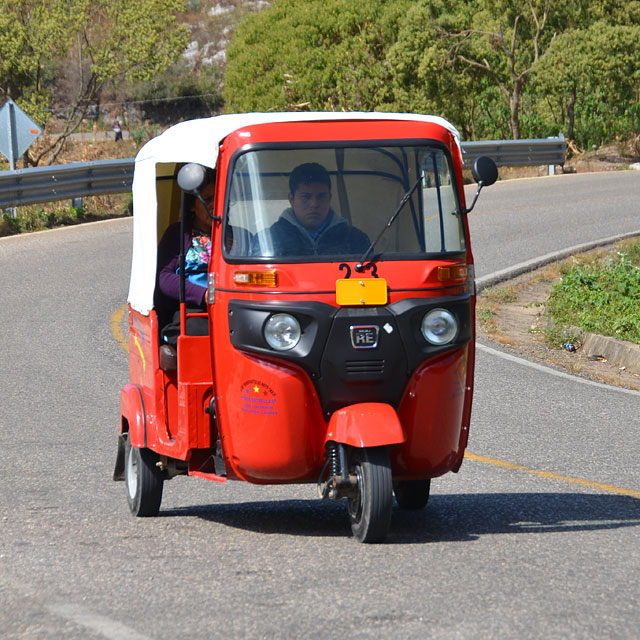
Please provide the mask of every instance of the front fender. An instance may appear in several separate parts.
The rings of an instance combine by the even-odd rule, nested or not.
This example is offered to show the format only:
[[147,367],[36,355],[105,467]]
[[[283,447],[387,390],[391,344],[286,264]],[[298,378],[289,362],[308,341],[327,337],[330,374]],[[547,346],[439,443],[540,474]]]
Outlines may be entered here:
[[384,403],[360,403],[345,407],[334,412],[331,417],[325,441],[333,441],[359,448],[382,446],[402,443],[406,440],[401,423],[395,410],[391,405]]
[[120,404],[121,424],[121,433],[126,432],[128,426],[129,440],[132,446],[140,448],[147,447],[146,418],[145,416],[144,403],[141,390],[138,385],[128,384],[123,387],[121,394]]

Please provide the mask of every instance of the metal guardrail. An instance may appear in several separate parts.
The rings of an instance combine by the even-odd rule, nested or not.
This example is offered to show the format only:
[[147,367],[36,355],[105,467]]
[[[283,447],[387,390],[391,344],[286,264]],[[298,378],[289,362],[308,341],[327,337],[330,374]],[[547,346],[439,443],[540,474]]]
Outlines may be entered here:
[[523,166],[546,165],[564,165],[566,154],[566,142],[563,134],[552,138],[467,142],[462,143],[463,163],[464,167],[470,167],[476,158],[483,155],[491,157],[498,166]]
[[[127,192],[131,189],[134,165],[134,158],[128,159],[85,162],[0,172],[0,208],[5,208],[96,195]],[[561,165],[565,162],[566,146],[564,135],[557,138],[467,142],[462,142],[463,166],[470,167],[478,156],[485,155],[493,158],[498,166]]]
[[131,189],[134,165],[134,158],[113,160],[84,162],[0,172],[0,207],[9,207],[48,202],[85,196],[127,192]]

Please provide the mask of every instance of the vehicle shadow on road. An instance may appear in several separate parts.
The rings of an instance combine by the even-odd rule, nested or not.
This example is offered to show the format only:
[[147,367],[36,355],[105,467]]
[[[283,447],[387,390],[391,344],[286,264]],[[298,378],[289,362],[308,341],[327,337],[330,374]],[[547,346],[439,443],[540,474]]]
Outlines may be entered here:
[[257,501],[193,506],[159,512],[159,517],[178,516],[187,516],[196,517],[230,527],[267,534],[279,534],[321,537],[350,535],[350,529],[346,501],[330,502],[326,501],[290,499],[290,500]]
[[390,542],[413,543],[474,540],[486,535],[533,533],[537,534],[601,530],[640,526],[640,500],[625,496],[601,494],[567,493],[491,493],[487,494],[458,494],[432,495],[424,512],[394,511]]
[[[625,496],[576,493],[493,493],[489,494],[450,494],[432,495],[426,508],[418,511],[400,510],[395,503],[387,543],[410,544],[450,541],[471,541],[487,535],[533,533],[537,534],[601,530],[640,526],[640,500]],[[319,537],[351,535],[345,501],[325,502],[314,500],[278,500],[204,505],[161,511],[160,517],[197,517],[229,527],[262,533]]]

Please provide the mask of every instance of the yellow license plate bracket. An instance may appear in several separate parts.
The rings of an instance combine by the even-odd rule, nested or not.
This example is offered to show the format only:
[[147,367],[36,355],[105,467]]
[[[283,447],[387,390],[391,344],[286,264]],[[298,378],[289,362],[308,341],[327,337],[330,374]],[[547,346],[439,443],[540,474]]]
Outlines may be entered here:
[[387,283],[385,279],[381,278],[353,278],[351,279],[338,279],[336,282],[336,301],[339,306],[359,306],[382,305],[387,304]]

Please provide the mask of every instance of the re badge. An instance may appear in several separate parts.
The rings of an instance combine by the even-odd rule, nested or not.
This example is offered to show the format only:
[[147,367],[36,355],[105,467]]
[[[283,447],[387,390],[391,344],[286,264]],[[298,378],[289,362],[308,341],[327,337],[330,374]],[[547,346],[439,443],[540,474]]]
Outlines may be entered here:
[[354,349],[372,349],[378,347],[379,327],[375,325],[352,326],[350,328],[351,343]]

